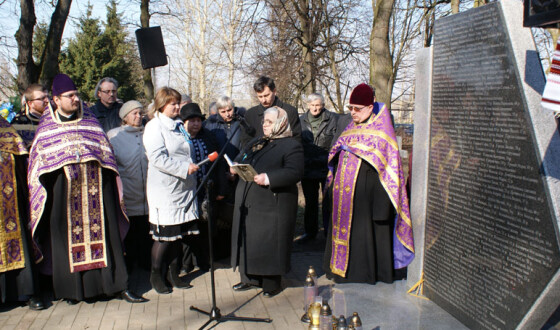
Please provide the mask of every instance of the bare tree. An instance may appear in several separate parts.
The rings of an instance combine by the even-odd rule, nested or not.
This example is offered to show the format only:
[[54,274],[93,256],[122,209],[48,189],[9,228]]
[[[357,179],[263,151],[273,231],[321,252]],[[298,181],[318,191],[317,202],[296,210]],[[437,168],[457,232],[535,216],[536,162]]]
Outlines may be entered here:
[[35,63],[33,59],[33,31],[36,21],[34,1],[30,0],[20,0],[20,24],[16,36],[18,47],[18,52],[17,65],[18,69],[17,84],[19,91],[22,92],[30,84],[39,81],[45,85],[50,86],[53,78],[58,72],[58,57],[60,53],[62,35],[70,9],[72,0],[58,0],[50,22],[46,43],[39,63]]
[[390,108],[392,89],[394,81],[393,70],[393,62],[391,57],[389,39],[389,26],[395,0],[372,0],[373,12],[374,17],[373,22],[370,40],[370,84],[375,88],[377,100],[384,103]]
[[0,60],[0,100],[4,100],[13,95],[14,90],[13,89],[14,78],[11,73],[9,69],[9,63],[3,56]]
[[[391,91],[392,98],[391,103],[405,95],[411,93],[414,82],[414,49],[421,44],[419,38],[422,32],[422,18],[414,0],[397,0],[393,9],[393,14],[391,18],[390,31],[390,50],[393,63],[393,74],[392,72],[393,85]],[[398,84],[398,90],[394,89]]]
[[359,76],[351,63],[354,57],[366,55],[367,43],[362,43],[361,35],[362,31],[359,27],[361,24],[360,14],[354,15],[352,8],[360,8],[360,1],[348,0],[338,0],[334,1],[329,1],[328,6],[324,7],[327,11],[323,14],[325,27],[320,31],[319,45],[317,55],[319,66],[317,70],[317,79],[320,84],[325,90],[325,95],[330,101],[335,111],[339,112],[343,112],[344,102],[351,87],[349,81],[352,77]]
[[358,32],[360,25],[356,22],[363,21],[363,17],[359,18],[355,14],[356,8],[360,8],[360,2],[356,0],[266,0],[268,13],[261,28],[270,36],[269,40],[276,46],[267,48],[270,52],[265,56],[261,48],[260,57],[271,57],[275,59],[275,63],[266,63],[253,71],[270,72],[281,87],[282,98],[297,106],[301,101],[301,95],[316,92],[322,92],[332,104],[335,110],[341,111],[343,106],[349,78],[344,73],[356,70],[346,70],[346,65],[349,58],[357,54],[364,53]]
[[251,24],[254,22],[256,13],[259,11],[260,7],[258,2],[254,5],[247,1],[241,0],[234,0],[227,2],[221,2],[218,4],[220,21],[219,19],[220,26],[217,36],[221,36],[220,47],[222,53],[220,57],[226,63],[222,63],[227,67],[226,95],[232,96],[235,83],[235,73],[241,69],[243,65],[242,60],[243,59],[254,31]]

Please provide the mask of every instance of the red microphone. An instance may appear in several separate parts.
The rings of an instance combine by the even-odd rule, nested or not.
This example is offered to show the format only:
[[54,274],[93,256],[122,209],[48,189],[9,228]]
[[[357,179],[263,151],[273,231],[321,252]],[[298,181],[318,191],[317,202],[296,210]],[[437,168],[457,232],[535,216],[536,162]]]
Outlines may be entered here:
[[216,152],[211,152],[213,153],[209,154],[207,158],[200,162],[196,164],[196,165],[200,167],[201,166],[208,162],[214,162],[218,157],[218,153]]

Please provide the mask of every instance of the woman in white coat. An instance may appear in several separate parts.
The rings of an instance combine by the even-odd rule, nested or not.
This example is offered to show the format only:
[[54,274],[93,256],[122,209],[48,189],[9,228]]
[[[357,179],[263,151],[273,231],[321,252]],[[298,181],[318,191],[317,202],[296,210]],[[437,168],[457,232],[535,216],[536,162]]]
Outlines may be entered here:
[[[154,104],[155,113],[153,119],[147,123],[143,137],[144,145],[148,159],[147,192],[149,211],[150,233],[154,241],[152,249],[152,266],[150,280],[153,288],[159,293],[170,293],[171,289],[166,284],[164,279],[166,275],[173,286],[181,288],[190,288],[190,284],[182,282],[178,275],[177,258],[181,247],[180,240],[188,234],[198,234],[198,229],[194,220],[198,219],[198,209],[196,199],[187,210],[186,208],[190,201],[196,198],[194,194],[196,187],[196,172],[199,168],[192,161],[192,144],[181,120],[177,118],[180,113],[180,106],[181,96],[175,89],[164,87],[157,92]],[[164,265],[169,260],[169,273]]]

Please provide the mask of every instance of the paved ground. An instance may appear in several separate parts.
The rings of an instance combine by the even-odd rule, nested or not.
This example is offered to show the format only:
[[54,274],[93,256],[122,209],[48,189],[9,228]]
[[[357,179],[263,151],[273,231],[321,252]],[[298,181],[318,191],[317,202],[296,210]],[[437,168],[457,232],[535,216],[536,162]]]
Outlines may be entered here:
[[[214,327],[220,329],[307,329],[300,319],[303,312],[303,294],[302,285],[308,266],[313,264],[319,273],[320,294],[330,300],[332,307],[337,315],[350,315],[355,311],[359,312],[364,324],[364,329],[401,329],[405,328],[444,329],[459,329],[464,328],[459,322],[429,301],[410,296],[405,293],[405,281],[400,281],[391,285],[383,284],[373,285],[357,284],[335,285],[322,275],[321,268],[322,252],[318,251],[317,246],[306,247],[296,246],[292,260],[292,272],[287,275],[283,283],[285,290],[274,298],[264,298],[260,290],[254,289],[239,293],[232,291],[231,286],[239,281],[239,275],[226,266],[227,261],[218,262],[215,274],[217,306],[224,315],[234,314],[238,316],[272,318],[273,323],[225,322]],[[194,287],[186,290],[176,289],[169,295],[158,295],[149,285],[149,273],[145,271],[135,271],[131,276],[131,288],[136,292],[142,294],[151,301],[143,304],[130,304],[118,299],[81,302],[76,305],[69,305],[63,301],[55,301],[44,311],[31,311],[26,306],[10,305],[0,307],[0,329],[197,329],[208,320],[208,317],[190,310],[193,305],[206,310],[211,309],[211,277],[209,273],[192,273],[188,275]]]
[[[285,278],[283,284],[286,289],[276,297],[264,298],[260,290],[254,289],[239,293],[232,291],[231,286],[239,281],[239,275],[226,267],[227,261],[218,262],[215,274],[217,306],[224,315],[233,314],[239,316],[269,318],[273,319],[273,323],[225,322],[212,328],[220,329],[307,329],[300,319],[303,312],[303,281],[309,265],[314,265],[319,275],[320,295],[327,298],[336,315],[350,315],[355,311],[360,314],[365,329],[466,329],[463,325],[432,302],[406,294],[406,281],[398,281],[390,285],[381,283],[376,285],[358,284],[335,285],[321,273],[322,241],[304,247],[296,245],[292,259],[292,271]],[[197,329],[207,321],[208,317],[189,310],[192,305],[208,311],[211,307],[210,273],[192,273],[188,275],[194,287],[186,290],[175,289],[173,293],[159,296],[149,285],[149,272],[136,270],[131,276],[131,288],[151,300],[143,304],[130,304],[118,299],[83,302],[76,305],[69,305],[63,301],[53,301],[47,310],[31,311],[26,306],[10,305],[0,307],[0,329],[6,329]]]

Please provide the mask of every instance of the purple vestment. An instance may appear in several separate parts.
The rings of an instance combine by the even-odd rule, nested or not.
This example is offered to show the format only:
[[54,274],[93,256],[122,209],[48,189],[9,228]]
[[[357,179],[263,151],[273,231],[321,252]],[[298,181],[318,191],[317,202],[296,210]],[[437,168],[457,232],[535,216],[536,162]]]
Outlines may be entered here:
[[25,259],[23,251],[23,242],[22,238],[23,232],[27,228],[23,228],[19,225],[27,221],[21,221],[18,200],[16,173],[16,164],[14,155],[27,155],[27,150],[24,142],[13,127],[2,117],[0,117],[0,177],[2,184],[0,188],[0,273],[25,267]]
[[[59,169],[63,169],[68,182],[67,205],[69,259],[71,272],[76,272],[103,267],[107,266],[105,240],[105,224],[104,217],[101,172],[102,168],[109,169],[118,175],[118,169],[112,148],[104,132],[96,118],[88,109],[84,109],[76,121],[60,122],[56,117],[56,112],[50,109],[41,118],[30,153],[28,173],[28,184],[30,192],[30,224],[33,239],[37,239],[36,231],[43,214],[48,193],[40,180],[41,175],[54,172]],[[122,238],[126,232],[125,226],[120,226]],[[38,251],[38,262],[42,259],[42,254]]]
[[[374,103],[373,115],[364,123],[358,124],[350,123],[334,144],[329,154],[327,185],[333,184],[332,241],[331,272],[345,278],[351,246],[349,246],[352,220],[355,184],[362,161],[367,162],[376,169],[379,174],[379,178],[389,197],[396,211],[395,227],[393,243],[394,267],[397,269],[405,267],[414,259],[414,246],[408,199],[398,146],[389,111],[382,103]],[[333,160],[339,153],[337,172],[333,174],[334,165]]]

